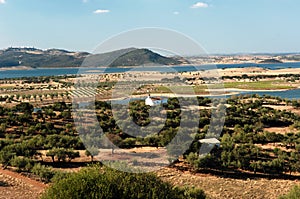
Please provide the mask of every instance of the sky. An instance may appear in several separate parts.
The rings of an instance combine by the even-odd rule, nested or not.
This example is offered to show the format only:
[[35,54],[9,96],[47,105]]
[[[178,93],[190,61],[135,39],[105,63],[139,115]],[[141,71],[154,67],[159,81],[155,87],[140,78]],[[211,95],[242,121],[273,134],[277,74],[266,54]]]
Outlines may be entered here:
[[45,49],[58,48],[76,51],[85,51],[92,52],[100,43],[113,36],[122,32],[138,28],[149,27],[165,28],[177,31],[195,40],[209,53],[259,53],[300,52],[300,0],[208,0],[204,1],[190,0],[0,0],[0,48],[27,46]]

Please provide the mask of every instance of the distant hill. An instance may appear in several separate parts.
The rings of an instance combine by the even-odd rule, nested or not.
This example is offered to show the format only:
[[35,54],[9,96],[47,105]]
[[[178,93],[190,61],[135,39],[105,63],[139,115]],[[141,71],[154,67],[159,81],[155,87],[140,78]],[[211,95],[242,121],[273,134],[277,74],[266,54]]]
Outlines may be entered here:
[[110,52],[99,54],[91,54],[88,56],[86,58],[82,64],[82,66],[87,66],[85,67],[92,66],[110,66],[110,64],[114,62],[117,58],[129,52],[136,50],[136,48],[126,48],[128,49],[123,49]]
[[27,66],[36,68],[41,67],[76,67],[83,66],[85,67],[108,66],[112,67],[125,66],[164,65],[178,65],[184,63],[178,59],[165,57],[151,51],[147,49],[141,49],[131,48],[118,50],[111,52],[100,54],[92,54],[85,52],[72,52],[64,50],[58,49],[41,50],[34,48],[9,48],[4,50],[0,50],[0,67]]
[[282,61],[275,59],[268,59],[264,60],[258,63],[265,64],[275,64],[284,63]]
[[145,66],[164,65],[179,65],[184,63],[180,61],[175,59],[176,58],[171,58],[165,57],[157,53],[155,53],[147,49],[135,49],[118,57],[118,58],[109,65],[110,67],[129,66]]
[[71,52],[65,50],[53,49],[43,51],[43,50],[32,48],[8,48],[8,49],[0,51],[0,67],[20,66],[41,67],[53,67],[76,66],[80,66],[82,62],[89,53]]

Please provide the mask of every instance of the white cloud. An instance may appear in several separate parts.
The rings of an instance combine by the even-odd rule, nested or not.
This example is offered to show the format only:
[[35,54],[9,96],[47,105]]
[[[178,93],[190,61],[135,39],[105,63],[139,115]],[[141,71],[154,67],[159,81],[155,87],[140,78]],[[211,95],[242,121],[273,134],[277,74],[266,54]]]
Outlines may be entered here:
[[6,2],[6,0],[0,0],[0,4],[5,4]]
[[108,13],[111,11],[109,10],[97,9],[99,10],[95,10],[94,13],[95,14],[101,14]]
[[206,8],[210,6],[206,3],[200,2],[198,2],[196,3],[190,7],[195,9],[198,8]]
[[83,3],[87,3],[89,1],[87,0],[82,0]]
[[180,13],[178,11],[174,11],[173,14],[175,15],[179,15]]

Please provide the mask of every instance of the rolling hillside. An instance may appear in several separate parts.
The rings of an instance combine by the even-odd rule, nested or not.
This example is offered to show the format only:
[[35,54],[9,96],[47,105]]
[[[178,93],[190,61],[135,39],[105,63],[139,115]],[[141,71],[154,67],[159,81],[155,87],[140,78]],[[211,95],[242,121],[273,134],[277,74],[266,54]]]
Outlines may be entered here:
[[173,58],[170,58],[162,56],[147,49],[135,49],[118,57],[116,60],[109,65],[110,67],[127,66],[145,66],[164,65],[178,65],[182,64],[182,62]]
[[39,67],[65,67],[63,66],[71,67],[80,66],[82,62],[89,53],[83,53],[71,52],[63,50],[54,49],[46,50],[45,51],[33,48],[8,48],[8,49],[0,51],[0,67],[23,66],[28,66],[36,68]]
[[110,66],[111,67],[134,66],[155,65],[178,65],[183,63],[175,58],[170,58],[162,56],[147,49],[141,49],[131,48],[118,50],[102,54],[92,54],[85,52],[71,52],[64,50],[56,49],[42,50],[34,48],[9,48],[4,50],[0,50],[0,67],[28,66],[33,68],[46,67],[78,67],[82,66],[87,67]]

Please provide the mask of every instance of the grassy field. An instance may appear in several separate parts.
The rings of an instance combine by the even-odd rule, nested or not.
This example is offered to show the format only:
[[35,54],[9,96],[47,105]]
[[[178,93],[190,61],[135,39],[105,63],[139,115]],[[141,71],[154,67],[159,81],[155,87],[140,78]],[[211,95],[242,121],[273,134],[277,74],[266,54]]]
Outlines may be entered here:
[[159,86],[155,88],[155,91],[159,93],[172,93],[172,91],[177,93],[188,94],[192,91],[191,89],[193,88],[195,93],[204,93],[207,88],[207,86],[203,85],[204,86],[200,85],[202,86],[192,86],[194,87],[188,86],[173,86],[167,87],[163,86]]
[[[287,85],[286,82],[280,80],[276,80],[274,81],[270,81],[250,82],[225,82],[224,84],[224,88],[230,88],[234,89],[234,88],[238,89],[255,90],[277,90],[294,89],[298,87],[291,85]],[[189,94],[189,92],[191,88],[191,86],[174,86],[168,87],[162,86],[158,86],[153,90],[158,93],[172,93],[172,90],[177,92],[175,93]],[[209,92],[207,90],[208,88],[206,85],[196,85],[198,86],[193,86],[194,92],[197,94],[204,94]],[[211,89],[219,89],[223,87],[218,84],[214,85],[210,85],[209,87]]]
[[274,90],[289,89],[293,89],[296,87],[287,85],[286,84],[284,81],[276,80],[274,81],[269,81],[251,82],[228,82],[224,83],[224,88],[236,88],[240,89],[257,90]]

